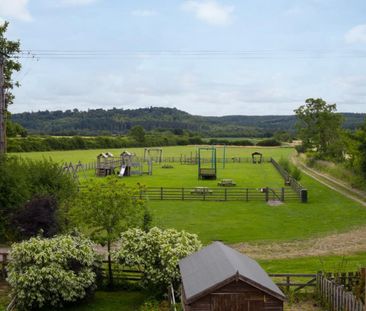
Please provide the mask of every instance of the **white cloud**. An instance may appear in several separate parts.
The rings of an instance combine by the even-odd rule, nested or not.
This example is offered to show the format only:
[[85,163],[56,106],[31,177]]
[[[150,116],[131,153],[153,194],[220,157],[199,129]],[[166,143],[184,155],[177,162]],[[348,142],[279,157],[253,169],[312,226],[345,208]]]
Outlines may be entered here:
[[32,17],[27,8],[28,0],[0,0],[0,13],[2,18],[13,18],[24,21],[31,21]]
[[183,2],[182,9],[186,11],[191,12],[195,14],[196,18],[205,22],[212,25],[226,25],[230,23],[232,19],[232,14],[234,10],[234,6],[221,5],[217,2],[213,0],[209,0],[197,1],[190,0]]
[[345,40],[346,42],[351,44],[356,43],[366,43],[366,24],[362,24],[354,27],[346,33],[345,38]]
[[92,4],[96,2],[98,0],[59,0],[59,2],[58,4],[62,6],[84,6]]
[[146,10],[134,10],[130,13],[134,16],[141,17],[148,17],[157,15],[157,12],[153,10],[149,10],[145,9]]

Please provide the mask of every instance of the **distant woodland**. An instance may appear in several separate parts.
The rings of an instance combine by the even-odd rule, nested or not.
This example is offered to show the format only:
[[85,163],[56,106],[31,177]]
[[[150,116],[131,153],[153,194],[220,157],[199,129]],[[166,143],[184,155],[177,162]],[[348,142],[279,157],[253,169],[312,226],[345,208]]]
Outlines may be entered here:
[[[237,115],[218,117],[208,117],[192,115],[186,112],[173,108],[150,107],[132,110],[114,108],[109,110],[99,109],[91,109],[87,111],[79,111],[78,109],[62,111],[50,111],[26,112],[12,115],[12,121],[20,124],[31,134],[58,135],[111,135],[126,134],[135,126],[141,126],[147,131],[169,130],[178,134],[184,129],[206,137],[270,137],[277,132],[283,131],[295,133],[296,116],[241,116]],[[344,119],[343,126],[347,129],[354,130],[363,124],[366,114],[356,113],[343,113]]]

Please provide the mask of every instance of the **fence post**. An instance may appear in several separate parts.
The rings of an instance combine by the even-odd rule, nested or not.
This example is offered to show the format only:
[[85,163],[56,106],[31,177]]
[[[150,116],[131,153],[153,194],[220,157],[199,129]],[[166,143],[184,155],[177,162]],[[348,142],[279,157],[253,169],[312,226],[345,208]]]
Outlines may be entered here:
[[268,202],[269,200],[269,187],[266,187],[265,190],[265,201]]
[[301,189],[300,192],[301,203],[307,203],[308,199],[308,194],[307,189]]
[[284,202],[285,200],[285,189],[283,186],[281,189],[281,201]]
[[227,188],[224,189],[225,201],[227,201]]
[[248,203],[249,199],[249,190],[250,189],[246,188],[246,200]]
[[366,268],[364,267],[362,268],[361,269],[361,275],[362,279],[360,283],[362,284],[363,282],[364,286],[363,293],[362,293],[364,297],[364,310],[366,311]]
[[161,187],[160,192],[160,199],[163,200],[163,187]]
[[184,186],[182,189],[182,200],[184,200]]

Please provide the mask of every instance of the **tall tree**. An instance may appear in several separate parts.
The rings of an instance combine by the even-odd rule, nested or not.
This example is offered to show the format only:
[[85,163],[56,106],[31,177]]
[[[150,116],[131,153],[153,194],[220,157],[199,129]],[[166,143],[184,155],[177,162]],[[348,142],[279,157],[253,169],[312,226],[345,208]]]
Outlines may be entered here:
[[142,143],[145,141],[145,131],[143,127],[141,126],[133,126],[129,132],[129,135],[137,141],[137,142]]
[[301,106],[297,109],[295,111],[298,121],[297,125],[299,137],[302,139],[304,147],[308,149],[315,149],[321,157],[327,156],[334,157],[339,157],[342,153],[341,143],[342,129],[341,127],[343,119],[341,115],[336,113],[336,104],[328,104],[323,99],[319,98],[318,99],[308,98],[305,102],[306,104]]
[[20,42],[8,40],[5,35],[8,27],[8,22],[5,22],[1,25],[0,23],[0,154],[6,152],[6,120],[8,105],[13,104],[14,96],[11,91],[15,87],[19,87],[19,82],[13,81],[12,75],[14,71],[20,71],[21,67],[20,63],[12,57],[15,54],[20,52]]

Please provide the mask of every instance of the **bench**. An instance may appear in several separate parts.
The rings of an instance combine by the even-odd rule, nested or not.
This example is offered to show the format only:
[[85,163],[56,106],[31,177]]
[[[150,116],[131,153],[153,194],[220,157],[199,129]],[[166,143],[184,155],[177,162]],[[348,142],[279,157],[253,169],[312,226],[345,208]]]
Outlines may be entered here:
[[236,183],[231,179],[222,179],[218,184],[218,186],[229,187],[236,186]]
[[195,187],[191,192],[191,194],[197,194],[201,195],[212,194],[213,192],[212,190],[207,187]]

